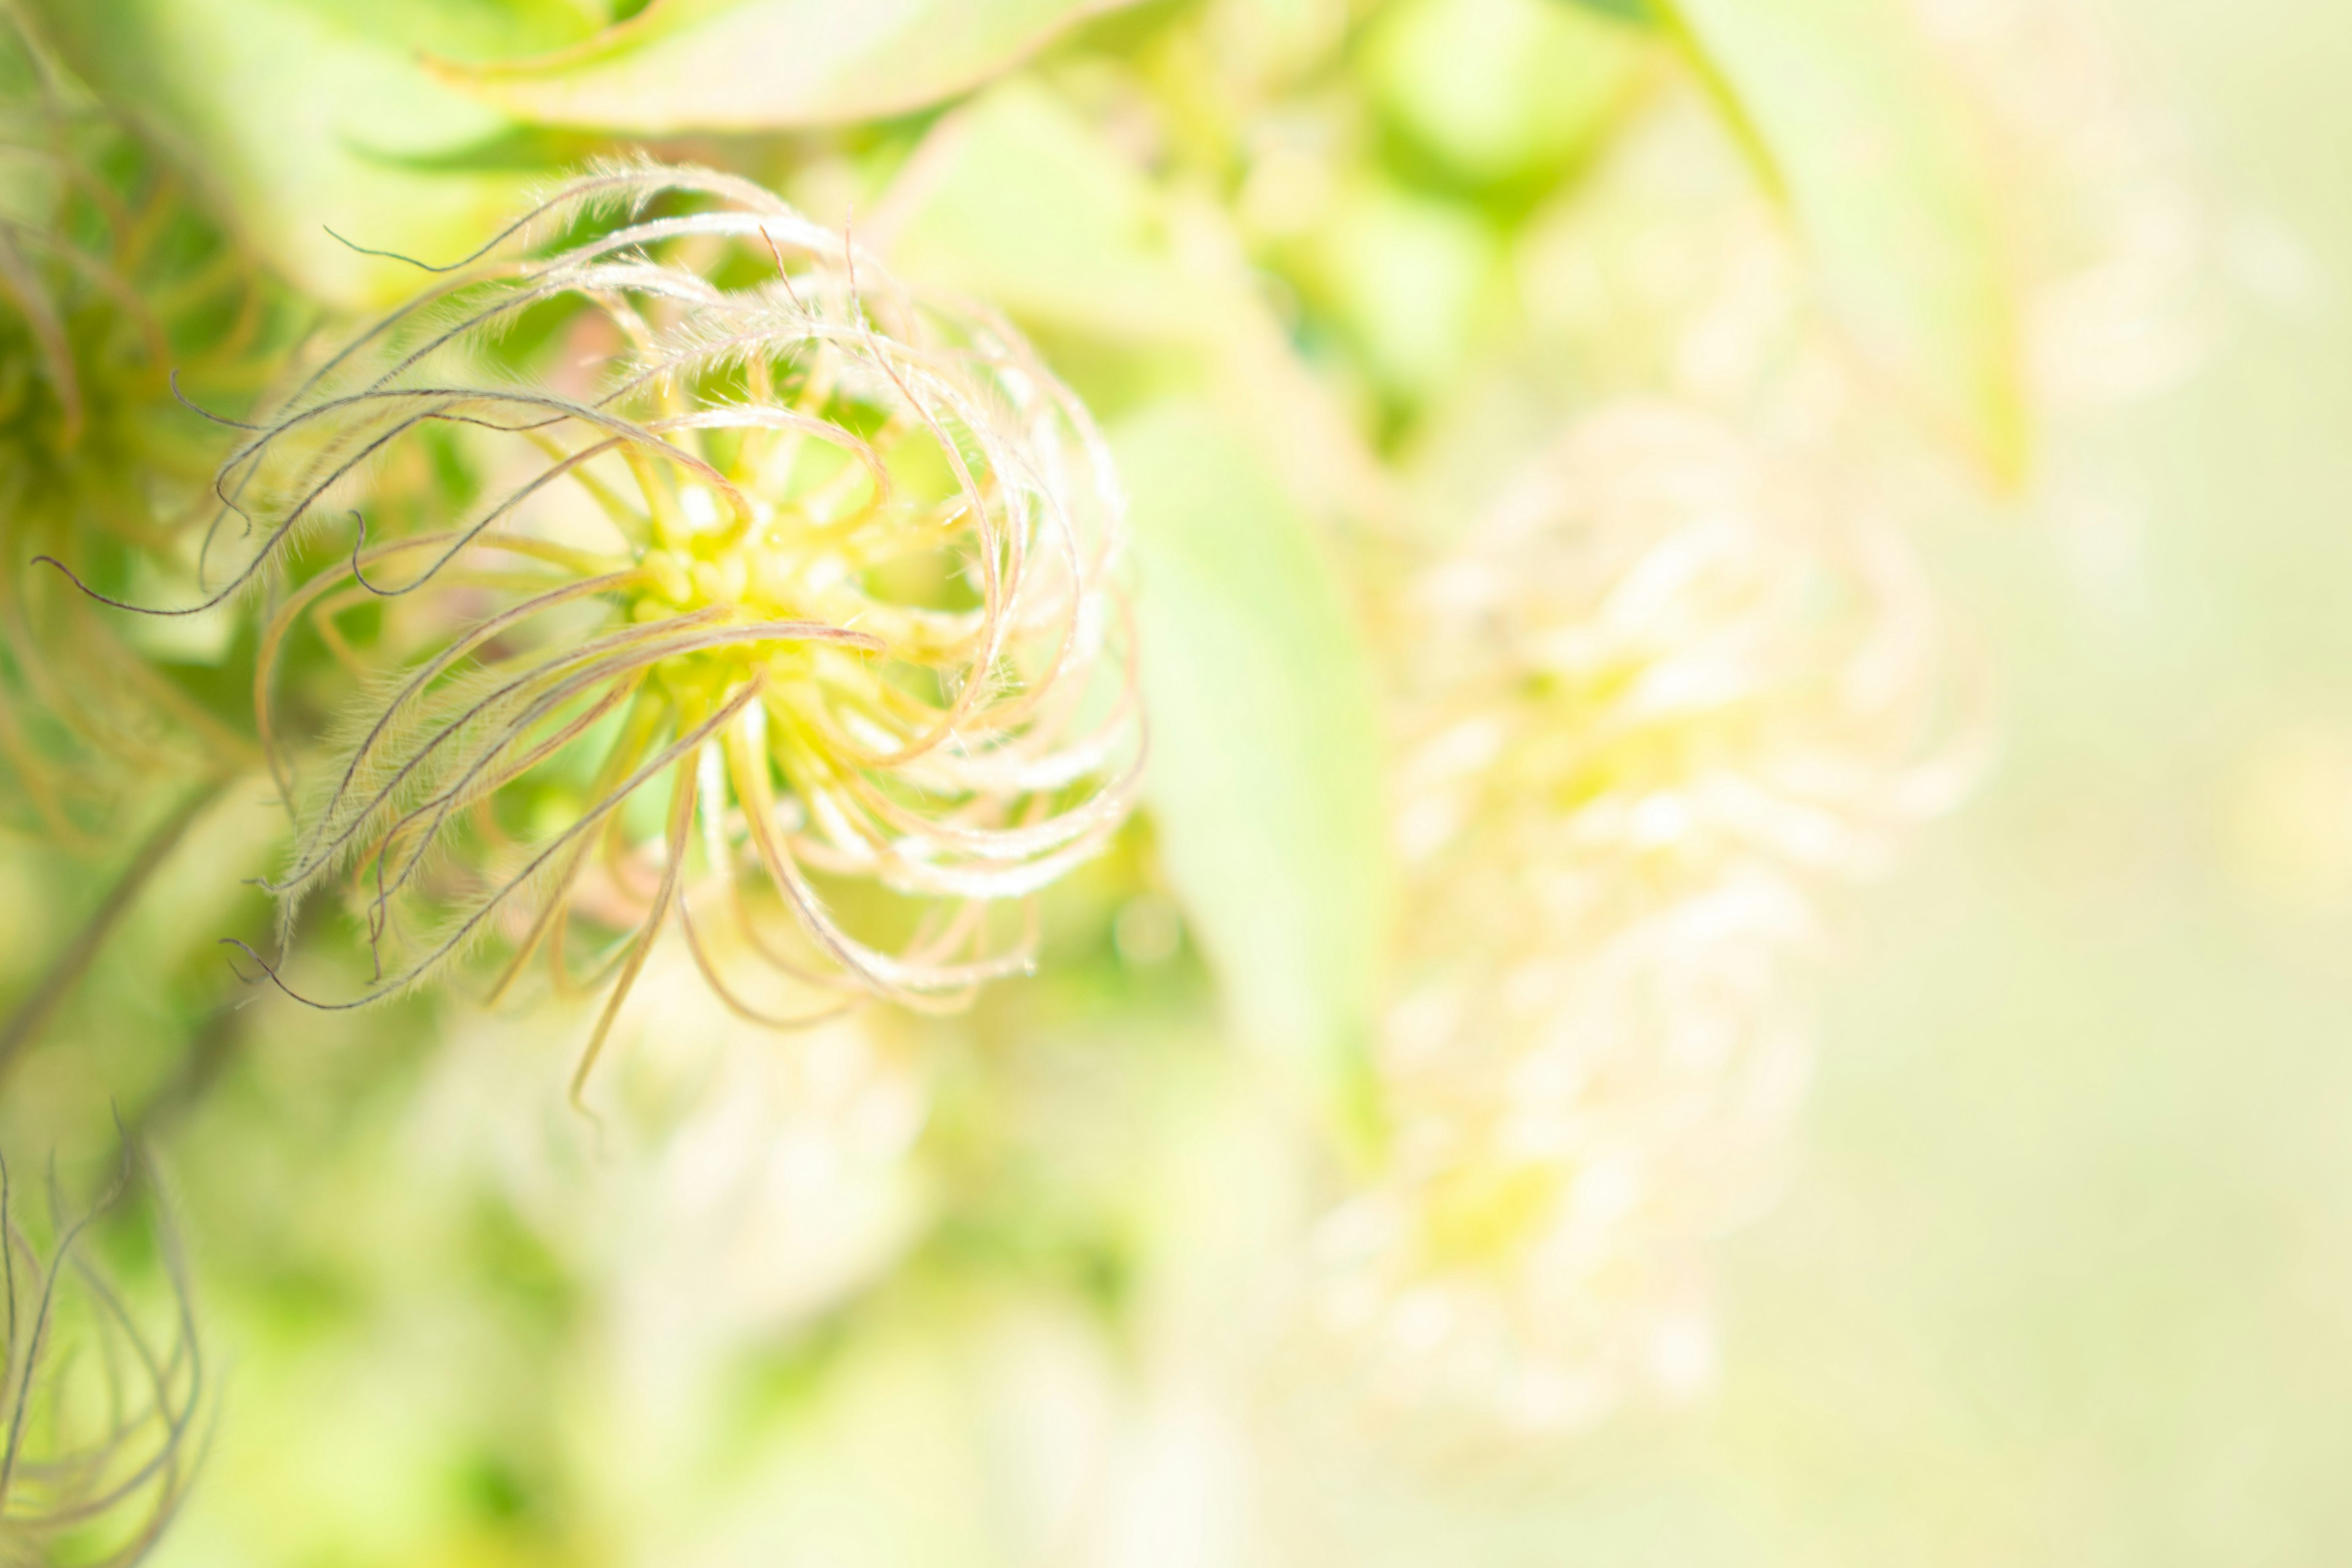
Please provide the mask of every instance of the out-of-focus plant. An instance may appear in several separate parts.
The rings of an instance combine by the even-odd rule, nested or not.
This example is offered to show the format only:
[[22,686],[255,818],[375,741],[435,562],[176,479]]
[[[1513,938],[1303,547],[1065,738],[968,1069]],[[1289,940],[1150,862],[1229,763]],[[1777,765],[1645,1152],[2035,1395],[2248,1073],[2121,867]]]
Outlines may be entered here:
[[[226,615],[172,625],[123,623],[73,589],[43,558],[113,594],[167,594],[192,581],[217,441],[180,395],[246,408],[278,370],[299,306],[237,247],[171,167],[58,67],[7,7],[0,18],[0,823],[22,837],[22,860],[56,890],[16,894],[43,910],[16,938],[26,963],[0,1018],[0,1079],[7,1079],[112,952],[118,937],[192,826],[259,757],[236,669],[249,649]],[[159,1049],[178,1032],[151,1016],[125,1033]],[[86,1103],[100,1108],[114,1095],[100,1085]]]
[[1704,1241],[1762,1206],[1772,1187],[1776,1143],[1806,1076],[1797,962],[1817,941],[1822,889],[1879,870],[1911,826],[1956,801],[1974,767],[1976,742],[1922,577],[1899,534],[1839,510],[1834,489],[1704,415],[1657,404],[1609,409],[1581,421],[1507,489],[1489,517],[1414,584],[1405,611],[1417,659],[1404,675],[1396,831],[1411,879],[1403,973],[1381,1047],[1381,1069],[1398,1122],[1393,1173],[1328,1222],[1326,1317],[1372,1345],[1387,1380],[1537,1429],[1586,1426],[1644,1381],[1687,1389],[1711,1364],[1702,1289]]
[[173,1519],[202,1456],[210,1389],[175,1240],[167,1225],[160,1229],[160,1248],[173,1299],[167,1318],[147,1311],[90,1257],[90,1230],[122,1194],[122,1184],[80,1215],[68,1215],[52,1176],[46,1253],[14,1212],[16,1196],[5,1162],[0,1162],[0,1252],[4,1252],[6,1339],[0,1368],[0,1561],[33,1568],[124,1568],[147,1557]]
[[434,62],[441,79],[526,121],[654,134],[684,130],[752,130],[873,120],[923,108],[992,78],[1072,23],[1129,4],[1132,0],[918,0],[917,4],[843,9],[818,0],[657,0],[578,44],[534,58],[470,65]]
[[165,582],[204,514],[203,484],[215,460],[204,425],[173,404],[174,372],[205,395],[242,402],[258,392],[272,365],[273,300],[251,265],[185,200],[176,183],[0,17],[0,116],[5,203],[0,217],[0,747],[9,770],[9,816],[26,813],[51,842],[90,849],[122,826],[121,797],[158,774],[233,771],[254,755],[247,727],[158,667],[218,657],[205,646],[144,645],[33,563],[42,553],[71,560],[87,578],[118,590]]

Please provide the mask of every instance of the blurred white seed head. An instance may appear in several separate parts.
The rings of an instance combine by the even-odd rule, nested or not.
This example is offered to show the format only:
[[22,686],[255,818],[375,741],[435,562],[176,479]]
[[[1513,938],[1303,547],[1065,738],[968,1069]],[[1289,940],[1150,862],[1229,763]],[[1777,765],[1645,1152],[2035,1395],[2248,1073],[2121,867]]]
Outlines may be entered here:
[[1331,1216],[1321,1236],[1324,1321],[1372,1353],[1379,1381],[1402,1398],[1435,1399],[1529,1429],[1587,1426],[1640,1388],[1692,1393],[1713,1364],[1705,1291],[1706,1243],[1769,1203],[1809,1061],[1801,977],[1831,889],[1881,871],[1916,825],[1958,796],[1976,767],[1937,616],[1901,540],[1842,509],[1814,474],[1775,460],[1713,417],[1669,405],[1635,404],[1585,418],[1527,471],[1459,550],[1427,570],[1412,605],[1422,682],[1405,705],[1396,832],[1414,884],[1406,970],[1381,1041],[1380,1066],[1397,1133],[1385,1176]]
[[1636,404],[1586,417],[1528,468],[1465,545],[1424,574],[1413,606],[1421,685],[1405,710],[1398,829],[1408,863],[1436,871],[1486,863],[1554,920],[1640,887],[1671,893],[1750,864],[1804,876],[1865,876],[1883,863],[1911,824],[1949,804],[1967,776],[1947,747],[1946,663],[1937,616],[1916,564],[1898,535],[1844,507],[1814,469],[1774,458],[1720,420],[1664,404]]

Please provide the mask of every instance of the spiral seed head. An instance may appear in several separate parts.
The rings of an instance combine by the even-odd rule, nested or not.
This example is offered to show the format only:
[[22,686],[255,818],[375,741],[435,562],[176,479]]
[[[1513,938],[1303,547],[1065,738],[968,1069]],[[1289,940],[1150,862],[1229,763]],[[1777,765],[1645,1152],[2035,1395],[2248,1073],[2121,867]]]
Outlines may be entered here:
[[[587,983],[563,954],[575,916],[593,923],[623,989],[672,916],[706,960],[697,924],[740,923],[769,972],[749,982],[705,962],[712,985],[760,1016],[807,1019],[858,994],[941,1005],[1027,963],[1025,941],[990,918],[1096,850],[1130,806],[1141,742],[1118,574],[1122,498],[1093,422],[1006,322],[977,306],[912,294],[846,242],[733,176],[637,163],[609,165],[555,193],[501,243],[340,352],[231,458],[219,477],[219,596],[271,584],[257,697],[275,736],[274,686],[288,640],[363,602],[383,604],[396,672],[374,679],[299,789],[298,847],[278,887],[288,902],[354,867],[381,967],[372,997],[425,981],[477,942],[508,948],[504,983],[542,954],[562,987]],[[485,501],[391,539],[369,537],[364,476],[391,454],[454,428],[499,479]],[[588,374],[516,383],[475,365],[469,345],[538,308],[572,310],[572,346],[609,351]],[[341,565],[303,574],[304,536],[357,513],[362,537]],[[604,228],[544,255],[528,251],[530,232],[604,216]]]

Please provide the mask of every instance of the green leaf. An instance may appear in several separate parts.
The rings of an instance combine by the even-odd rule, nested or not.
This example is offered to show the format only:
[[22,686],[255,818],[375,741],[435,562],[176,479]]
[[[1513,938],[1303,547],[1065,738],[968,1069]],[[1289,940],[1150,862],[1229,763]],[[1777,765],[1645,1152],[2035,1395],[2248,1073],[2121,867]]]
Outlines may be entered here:
[[1659,0],[1740,125],[1806,238],[1827,306],[1863,356],[1930,423],[1974,452],[2003,481],[2021,476],[2029,442],[2017,308],[2005,273],[1996,195],[1962,111],[1899,0]]
[[1148,800],[1172,886],[1212,965],[1236,1030],[1281,1062],[1341,1130],[1360,1139],[1373,1131],[1367,1057],[1394,896],[1386,822],[1383,739],[1369,653],[1312,529],[1247,438],[1205,403],[1171,400],[1121,426],[1113,442],[1129,493],[1142,584],[1139,611],[1144,692],[1152,733]]
[[1587,153],[1633,97],[1654,52],[1650,35],[1557,0],[1403,0],[1380,13],[1361,54],[1366,80],[1387,116],[1459,178],[1489,184],[1550,174]]
[[[1384,517],[1391,499],[1379,460],[1298,355],[1223,214],[1208,204],[1160,189],[1066,101],[1033,79],[1018,78],[993,89],[935,125],[861,231],[908,280],[991,299],[1030,329],[1110,350],[1121,371],[1090,388],[1128,397],[1139,384],[1159,391],[1173,377],[1190,386],[1205,378],[1297,492],[1362,520]],[[1399,286],[1387,273],[1376,284]]]
[[330,228],[356,243],[439,262],[473,247],[513,209],[535,170],[462,168],[476,149],[511,142],[514,128],[504,116],[439,84],[418,66],[413,50],[425,42],[456,51],[541,47],[587,25],[566,6],[494,0],[442,0],[415,7],[339,0],[29,0],[47,39],[105,101],[146,128],[207,187],[243,241],[314,295],[348,306],[370,304],[414,288],[415,269],[359,254],[329,235]]
[[663,133],[690,130],[756,130],[844,122],[907,112],[969,89],[1016,63],[1060,28],[1122,0],[654,0],[644,11],[575,46],[545,56],[488,66],[439,63],[440,76],[505,112],[540,123]]
[[1479,316],[1498,268],[1500,246],[1475,209],[1382,181],[1367,181],[1342,195],[1318,247],[1318,271],[1335,313],[1346,323],[1377,381],[1390,395],[1410,403],[1425,404],[1442,395],[1475,344]]
[[990,300],[1026,321],[1076,330],[1122,344],[1180,338],[1207,323],[1210,309],[1200,284],[1174,259],[1157,192],[1132,168],[1102,144],[1090,126],[1067,104],[1034,81],[1017,79],[992,89],[940,125],[902,174],[876,219],[894,267],[906,276]]
[[1569,0],[1570,4],[1621,21],[1639,25],[1651,25],[1658,19],[1655,0]]
[[493,60],[567,47],[591,36],[601,21],[597,8],[580,0],[299,0],[303,9],[350,36],[369,40],[404,56],[424,52],[468,60]]

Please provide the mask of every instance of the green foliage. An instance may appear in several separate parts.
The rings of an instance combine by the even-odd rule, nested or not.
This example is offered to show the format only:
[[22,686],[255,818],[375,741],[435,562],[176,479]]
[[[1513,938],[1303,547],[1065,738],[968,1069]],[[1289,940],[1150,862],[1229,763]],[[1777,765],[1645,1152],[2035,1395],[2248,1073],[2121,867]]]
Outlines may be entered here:
[[1382,12],[1368,40],[1365,59],[1367,82],[1387,115],[1459,177],[1476,184],[1494,184],[1549,174],[1589,149],[1604,132],[1638,80],[1648,50],[1643,35],[1614,20],[1553,0],[1406,0]]
[[896,188],[878,217],[897,265],[936,284],[992,300],[1026,321],[1125,345],[1184,339],[1212,326],[1202,289],[1173,256],[1159,192],[1111,150],[1066,100],[1034,80],[1017,79],[982,96],[941,128]]
[[1114,432],[1113,442],[1133,496],[1132,524],[1146,587],[1139,609],[1142,637],[1154,650],[1143,676],[1153,747],[1149,794],[1170,879],[1207,953],[1238,1031],[1284,1061],[1341,1129],[1360,1138],[1375,1131],[1362,1075],[1392,905],[1381,736],[1370,659],[1322,545],[1266,465],[1219,412],[1196,403],[1174,402],[1144,413]]
[[1316,281],[1383,392],[1401,405],[1426,401],[1442,395],[1475,346],[1481,312],[1488,307],[1500,258],[1496,237],[1471,208],[1413,193],[1385,181],[1367,181],[1342,195],[1311,259]]
[[457,53],[542,47],[550,36],[545,6],[361,6],[336,0],[27,0],[47,39],[100,95],[158,134],[227,214],[243,240],[311,294],[341,305],[370,304],[414,283],[414,268],[359,254],[337,238],[441,262],[472,247],[516,205],[536,170],[435,168],[510,138],[511,121],[440,83],[424,69],[414,51],[427,45]]
[[1102,0],[929,0],[915,5],[845,5],[831,0],[655,0],[638,14],[583,43],[539,58],[485,65],[436,64],[440,78],[520,121],[657,133],[691,130],[745,130],[837,123],[907,112],[968,89],[1014,62],[1070,21],[1106,7]]
[[1654,0],[1567,0],[1570,4],[1598,14],[1627,22],[1641,24],[1654,24],[1658,18],[1658,9]]

